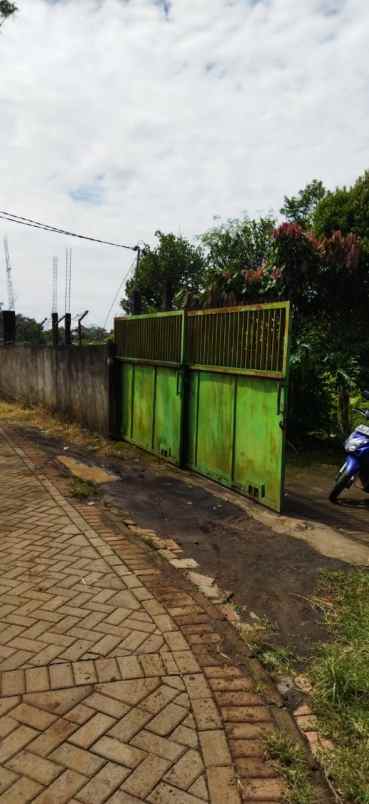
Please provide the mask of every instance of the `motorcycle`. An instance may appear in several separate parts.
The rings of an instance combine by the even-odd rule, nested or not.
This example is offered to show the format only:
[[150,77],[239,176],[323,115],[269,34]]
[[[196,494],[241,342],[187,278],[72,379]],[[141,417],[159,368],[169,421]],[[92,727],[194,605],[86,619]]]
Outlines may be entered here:
[[[334,487],[330,493],[329,498],[332,503],[336,503],[339,496],[344,489],[350,488],[358,475],[360,479],[364,490],[369,493],[369,425],[359,425],[351,434],[347,439],[344,446],[347,456],[346,460],[338,473]],[[353,411],[360,414],[369,420],[369,409],[353,408]],[[363,391],[363,397],[369,401],[369,391]]]

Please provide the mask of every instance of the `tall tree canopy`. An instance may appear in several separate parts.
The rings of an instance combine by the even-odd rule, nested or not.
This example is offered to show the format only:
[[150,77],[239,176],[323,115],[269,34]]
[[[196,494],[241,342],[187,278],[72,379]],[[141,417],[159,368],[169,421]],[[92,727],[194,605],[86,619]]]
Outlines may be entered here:
[[140,292],[143,312],[163,309],[172,305],[175,296],[182,291],[197,292],[202,288],[206,264],[204,253],[200,246],[195,246],[181,236],[167,234],[157,231],[155,235],[158,241],[156,246],[145,245],[136,276],[127,282],[125,298],[121,302],[123,309],[127,312],[132,312],[132,295],[134,288]]
[[275,225],[274,219],[268,216],[257,219],[251,219],[246,216],[240,219],[231,219],[211,229],[201,236],[200,240],[206,252],[208,264],[206,275],[206,287],[201,302],[206,306],[220,306],[224,304],[234,304],[252,299],[254,292],[254,285],[264,273],[265,266],[271,262],[273,251],[273,233]]
[[46,344],[46,335],[43,331],[39,323],[35,319],[18,314],[16,316],[16,341],[19,343],[24,343],[37,345],[37,344]]
[[351,188],[342,187],[327,193],[316,207],[313,218],[313,228],[317,235],[329,235],[338,229],[344,234],[354,233],[358,235],[369,243],[369,169],[363,175],[358,178]]
[[224,223],[212,228],[200,237],[200,241],[206,249],[210,266],[213,271],[225,271],[229,272],[250,269],[254,270],[260,267],[264,262],[270,258],[272,250],[272,234],[276,223],[272,217],[262,217],[256,220],[246,216],[241,219],[231,219]]
[[325,196],[327,191],[321,181],[316,179],[306,185],[304,189],[300,190],[296,196],[284,196],[284,203],[279,212],[290,222],[299,224],[303,228],[307,229],[312,227],[315,210],[320,202]]
[[18,9],[16,5],[8,0],[0,0],[0,27],[2,26],[6,19],[13,15]]

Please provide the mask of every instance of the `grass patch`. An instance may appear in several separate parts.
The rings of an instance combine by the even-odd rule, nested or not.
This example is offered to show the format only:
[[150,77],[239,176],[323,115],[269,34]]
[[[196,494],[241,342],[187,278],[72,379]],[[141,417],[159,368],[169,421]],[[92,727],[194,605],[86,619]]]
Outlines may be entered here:
[[284,675],[291,672],[293,669],[293,665],[294,655],[288,649],[281,647],[277,647],[261,646],[260,650],[257,651],[257,657],[267,670],[278,675]]
[[241,622],[238,626],[239,633],[241,637],[255,656],[260,654],[260,652],[265,646],[265,642],[268,635],[274,632],[275,629],[273,625],[267,617],[261,616],[262,617],[257,617],[251,622]]
[[89,481],[82,480],[79,478],[74,478],[72,481],[71,496],[80,499],[85,499],[89,498],[93,496],[97,497],[99,493],[96,486],[93,482]]
[[310,776],[309,767],[304,753],[302,749],[282,734],[276,733],[269,736],[265,741],[268,752],[272,759],[275,760],[275,765],[278,770],[287,783],[288,789],[285,799],[289,804],[313,804],[316,800],[315,792],[310,780]]
[[356,570],[347,574],[339,572],[322,574],[320,589],[326,600],[325,620],[332,636],[332,642],[321,646],[310,670],[314,686],[314,709],[319,719],[321,729],[324,735],[332,739],[336,746],[334,750],[323,753],[322,760],[327,773],[344,798],[356,804],[369,804],[369,571]]

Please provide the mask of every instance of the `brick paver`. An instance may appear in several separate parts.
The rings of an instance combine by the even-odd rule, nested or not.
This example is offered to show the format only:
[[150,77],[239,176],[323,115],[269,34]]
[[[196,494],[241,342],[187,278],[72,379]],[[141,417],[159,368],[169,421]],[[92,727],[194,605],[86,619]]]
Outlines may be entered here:
[[122,528],[109,527],[98,507],[71,503],[63,493],[63,483],[54,472],[45,472],[45,455],[10,433],[0,431],[0,804],[22,802],[92,804],[133,804],[144,801],[160,804],[202,804],[238,804],[242,801],[281,801],[285,789],[273,766],[266,759],[262,739],[274,726],[269,707],[258,695],[252,677],[244,674],[216,649],[220,640],[206,606],[172,582],[148,548]]

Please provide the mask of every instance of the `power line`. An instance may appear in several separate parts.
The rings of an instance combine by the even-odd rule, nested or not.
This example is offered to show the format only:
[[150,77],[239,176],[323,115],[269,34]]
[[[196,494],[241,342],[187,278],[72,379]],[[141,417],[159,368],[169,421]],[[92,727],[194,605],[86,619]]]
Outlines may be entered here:
[[135,269],[135,262],[129,268],[125,275],[123,277],[116,292],[112,302],[108,311],[104,322],[103,329],[105,329],[112,311],[114,307],[125,282],[128,280],[130,273]]
[[121,248],[132,251],[137,251],[139,247],[104,240],[90,236],[84,235],[46,224],[40,222],[23,216],[19,216],[13,213],[2,210],[0,210],[0,219],[39,229],[77,238],[115,247]]

